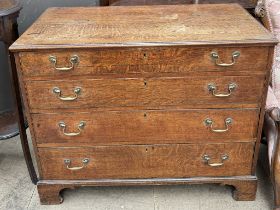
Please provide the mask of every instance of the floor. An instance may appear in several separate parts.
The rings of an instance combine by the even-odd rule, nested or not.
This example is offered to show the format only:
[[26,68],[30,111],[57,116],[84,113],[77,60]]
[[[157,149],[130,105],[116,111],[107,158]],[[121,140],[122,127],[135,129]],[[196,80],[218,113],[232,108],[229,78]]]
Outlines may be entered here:
[[272,190],[271,185],[261,166],[258,169],[259,184],[256,201],[251,202],[238,202],[233,200],[231,194],[231,188],[222,186],[212,185],[161,186],[153,187],[93,187],[81,188],[74,190],[66,190],[62,193],[65,199],[63,204],[54,206],[44,206],[40,205],[36,188],[30,181],[24,160],[19,139],[17,137],[7,141],[0,141],[0,210],[23,210],[27,209],[34,210],[72,210],[76,209],[87,210],[91,209],[94,210],[243,210],[268,210],[272,209]]

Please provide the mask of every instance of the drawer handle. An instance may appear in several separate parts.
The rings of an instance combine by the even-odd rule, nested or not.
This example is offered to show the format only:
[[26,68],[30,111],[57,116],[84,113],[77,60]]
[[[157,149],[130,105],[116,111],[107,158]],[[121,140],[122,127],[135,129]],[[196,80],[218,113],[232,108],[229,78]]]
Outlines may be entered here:
[[203,159],[207,164],[208,166],[213,167],[219,167],[223,165],[224,165],[224,161],[230,158],[229,157],[229,156],[225,154],[226,155],[222,155],[221,158],[221,162],[219,163],[210,163],[211,159],[212,158],[208,155],[204,155],[203,157]]
[[59,99],[63,101],[73,101],[77,99],[79,94],[80,94],[82,89],[79,87],[77,87],[73,90],[74,96],[62,96],[62,90],[61,92],[60,88],[56,87],[53,88],[53,93],[56,94]]
[[86,126],[86,123],[83,121],[81,121],[78,125],[78,129],[79,131],[75,133],[74,132],[72,133],[67,133],[66,131],[66,127],[67,127],[65,123],[63,122],[59,122],[59,124],[58,124],[60,128],[61,128],[64,135],[67,136],[73,137],[76,136],[80,135],[82,131],[83,131],[85,126]]
[[235,64],[237,59],[240,55],[240,52],[238,51],[236,51],[232,53],[232,62],[230,63],[223,63],[219,61],[220,59],[220,58],[217,52],[211,52],[211,57],[215,60],[215,64],[219,66],[226,67],[227,67],[231,66]]
[[71,163],[71,160],[69,159],[65,159],[64,162],[67,168],[68,169],[73,171],[80,170],[86,167],[90,160],[89,158],[86,158],[82,160],[82,163],[83,165],[79,167],[70,167]]
[[213,84],[208,84],[208,90],[213,93],[211,94],[216,97],[229,97],[236,88],[238,86],[234,83],[230,83],[228,86],[228,93],[216,93],[217,87]]
[[213,126],[214,123],[212,119],[208,118],[204,121],[204,122],[207,127],[210,127],[213,132],[219,133],[223,133],[228,131],[229,129],[229,125],[233,123],[233,122],[232,118],[228,118],[225,120],[225,124],[226,128],[224,129],[214,129]]
[[79,63],[79,57],[77,55],[73,55],[73,57],[72,55],[69,61],[70,62],[70,66],[66,67],[59,67],[55,66],[57,65],[57,60],[56,56],[49,56],[49,61],[53,64],[55,69],[59,71],[69,71],[75,68],[74,67],[74,66]]

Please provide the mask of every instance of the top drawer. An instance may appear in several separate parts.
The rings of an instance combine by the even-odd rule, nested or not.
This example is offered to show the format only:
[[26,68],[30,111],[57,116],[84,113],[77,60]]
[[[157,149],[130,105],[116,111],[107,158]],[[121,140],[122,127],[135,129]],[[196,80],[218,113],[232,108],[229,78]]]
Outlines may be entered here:
[[82,75],[103,75],[126,74],[161,73],[177,73],[186,74],[190,72],[223,71],[248,71],[265,72],[266,69],[269,47],[178,47],[151,47],[149,48],[125,48],[91,49],[62,51],[54,50],[46,52],[24,52],[19,54],[22,72],[24,76],[33,77],[38,77],[51,76],[60,77]]

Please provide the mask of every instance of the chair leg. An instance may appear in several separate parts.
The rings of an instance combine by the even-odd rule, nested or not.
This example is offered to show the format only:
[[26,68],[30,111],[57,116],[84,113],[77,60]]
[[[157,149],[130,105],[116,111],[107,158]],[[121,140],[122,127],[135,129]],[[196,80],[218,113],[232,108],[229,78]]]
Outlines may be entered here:
[[280,147],[279,140],[280,134],[279,136],[280,129],[279,118],[280,110],[278,109],[273,109],[265,114],[264,123],[264,128],[263,130],[267,140],[268,144],[268,148],[270,171],[270,175],[274,191],[274,210],[280,210]]
[[[16,109],[15,111],[17,118],[18,124],[21,143],[23,152],[27,167],[32,183],[36,185],[38,181],[38,179],[35,168],[34,167],[32,158],[27,138],[25,122],[23,110],[23,107],[21,95],[18,79],[16,68],[15,59],[13,55],[9,53],[8,49],[8,45],[6,45],[6,51],[10,58],[9,60],[11,68],[10,76],[13,84],[12,87],[14,94],[14,101]],[[18,31],[16,29],[16,37],[17,35]]]
[[275,183],[274,184],[274,210],[280,210],[280,185]]
[[[270,175],[272,176],[273,187],[274,191],[274,209],[276,210],[280,210],[280,156],[279,152],[280,152],[279,148],[275,149],[273,156],[273,169],[270,171],[274,174]],[[279,143],[278,145],[276,144],[275,146],[279,147]]]
[[109,6],[109,0],[100,0],[100,6]]

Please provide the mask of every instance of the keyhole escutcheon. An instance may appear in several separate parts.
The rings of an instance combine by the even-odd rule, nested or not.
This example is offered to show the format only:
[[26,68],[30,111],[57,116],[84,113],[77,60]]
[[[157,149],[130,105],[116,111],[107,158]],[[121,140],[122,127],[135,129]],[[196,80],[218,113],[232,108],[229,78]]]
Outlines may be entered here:
[[148,84],[147,80],[144,80],[144,86],[147,86]]
[[149,58],[148,57],[147,53],[143,53],[144,60],[145,59]]

